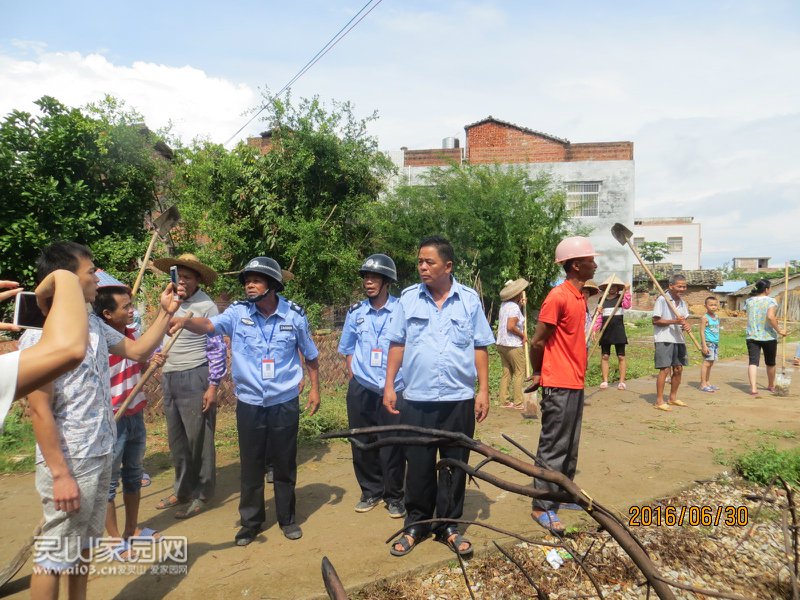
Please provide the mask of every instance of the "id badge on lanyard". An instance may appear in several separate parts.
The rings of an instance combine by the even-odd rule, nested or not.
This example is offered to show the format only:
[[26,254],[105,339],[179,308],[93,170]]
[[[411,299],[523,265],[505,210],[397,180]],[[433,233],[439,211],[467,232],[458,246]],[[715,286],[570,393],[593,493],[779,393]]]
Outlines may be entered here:
[[382,365],[383,350],[380,348],[372,349],[370,355],[370,367],[381,367]]
[[262,358],[261,365],[261,369],[262,379],[266,380],[270,380],[275,378],[275,363],[274,359]]

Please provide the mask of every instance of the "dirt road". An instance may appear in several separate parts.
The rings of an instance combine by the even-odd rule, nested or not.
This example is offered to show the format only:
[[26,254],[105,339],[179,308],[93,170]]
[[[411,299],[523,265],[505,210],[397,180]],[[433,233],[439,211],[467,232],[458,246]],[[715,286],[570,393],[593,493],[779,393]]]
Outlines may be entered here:
[[[299,541],[286,541],[274,520],[271,488],[268,492],[267,530],[247,548],[234,547],[233,537],[238,528],[238,462],[220,465],[218,476],[218,497],[208,511],[188,521],[176,521],[170,511],[156,511],[153,507],[169,490],[172,475],[168,469],[154,475],[153,485],[143,490],[142,521],[166,534],[187,536],[189,543],[188,575],[98,575],[90,577],[90,596],[97,598],[254,598],[285,599],[325,597],[320,574],[320,560],[327,555],[348,588],[452,559],[445,547],[428,540],[403,559],[391,557],[384,541],[402,525],[381,507],[363,515],[353,512],[353,505],[359,500],[347,443],[336,443],[303,451],[298,476],[297,511],[305,536]],[[796,445],[800,430],[800,371],[795,372],[790,397],[776,397],[764,391],[763,397],[752,398],[747,394],[746,365],[741,361],[725,361],[716,365],[713,377],[722,389],[713,395],[699,392],[696,368],[688,372],[681,396],[690,406],[666,414],[653,409],[656,379],[649,377],[629,382],[628,391],[588,389],[577,482],[593,497],[627,515],[629,506],[674,492],[725,469],[714,461],[714,450],[728,451],[770,440],[780,445]],[[5,565],[40,519],[41,511],[31,475],[0,478],[0,513],[3,519],[0,565]],[[480,489],[468,487],[464,517],[521,532],[542,532],[529,518],[529,501],[483,484]],[[484,442],[516,452],[500,435],[504,432],[531,450],[536,448],[540,421],[523,421],[517,411],[496,408],[476,433]],[[12,598],[28,598],[29,563],[3,591]],[[476,526],[467,532],[480,552],[498,535]],[[567,524],[586,518],[580,513],[562,511]],[[497,467],[491,472],[522,482]]]

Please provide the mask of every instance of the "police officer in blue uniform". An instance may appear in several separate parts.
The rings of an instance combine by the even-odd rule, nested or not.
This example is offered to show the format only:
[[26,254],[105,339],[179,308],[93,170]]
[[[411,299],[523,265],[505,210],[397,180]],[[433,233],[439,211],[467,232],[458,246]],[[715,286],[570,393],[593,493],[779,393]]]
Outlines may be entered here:
[[[383,390],[385,386],[389,344],[387,335],[398,302],[397,298],[389,294],[389,286],[397,280],[395,262],[386,254],[373,254],[365,260],[359,271],[367,298],[351,307],[345,320],[338,350],[345,357],[351,377],[346,398],[349,427],[356,428],[399,423],[399,415],[393,415],[383,408]],[[406,513],[403,501],[403,483],[405,470],[403,446],[389,446],[376,450],[362,450],[352,445],[354,472],[361,490],[361,497],[355,508],[356,512],[368,512],[383,500],[391,518],[403,518]],[[403,379],[399,370],[393,383],[399,402],[402,402]],[[373,436],[362,440],[367,443],[375,440]]]
[[[398,302],[397,315],[392,321],[388,335],[390,345],[383,405],[395,415],[399,412],[402,424],[459,432],[470,436],[474,434],[475,423],[485,420],[489,410],[488,357],[487,346],[494,344],[494,336],[482,308],[478,294],[472,289],[462,285],[453,278],[454,253],[451,244],[443,237],[433,236],[421,241],[418,252],[418,271],[422,282],[404,290]],[[466,477],[461,469],[442,469],[437,476],[436,455],[467,462],[469,453],[466,449],[444,446],[406,446],[405,504],[407,512],[405,532],[392,545],[390,552],[397,557],[405,555],[430,534],[430,526],[414,523],[435,517],[459,519],[463,512]],[[436,538],[462,556],[472,553],[472,545],[453,523],[443,523],[432,528]],[[405,384],[403,405],[398,408],[392,382],[401,366]],[[475,394],[476,377],[479,389]]]
[[174,319],[170,332],[174,333],[182,326],[191,332],[227,336],[231,339],[232,373],[237,399],[237,427],[239,440],[241,481],[240,512],[241,528],[235,537],[236,545],[249,545],[262,529],[265,518],[264,486],[266,459],[268,455],[274,467],[274,484],[277,520],[285,536],[293,540],[302,537],[302,531],[296,522],[295,501],[297,438],[299,423],[299,386],[303,378],[303,368],[298,351],[303,355],[308,371],[311,385],[305,410],[314,415],[319,406],[318,351],[310,335],[308,322],[303,309],[277,294],[283,289],[283,276],[279,264],[271,258],[262,256],[252,259],[238,275],[248,300],[234,303],[220,315],[210,318]]

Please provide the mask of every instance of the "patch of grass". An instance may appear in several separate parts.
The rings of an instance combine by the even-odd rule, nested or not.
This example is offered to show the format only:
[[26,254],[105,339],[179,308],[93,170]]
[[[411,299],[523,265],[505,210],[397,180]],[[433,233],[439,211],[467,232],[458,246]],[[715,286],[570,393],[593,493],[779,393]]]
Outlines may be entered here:
[[772,444],[762,443],[755,449],[749,451],[733,459],[733,467],[744,478],[763,485],[769,485],[778,475],[791,484],[800,484],[800,447],[783,450],[779,450]]
[[723,449],[719,448],[711,448],[713,460],[715,464],[723,465],[728,465],[729,461],[727,453]]
[[[315,415],[309,416],[305,413],[301,413],[298,436],[299,444],[317,442],[319,435],[326,432],[347,429],[348,425],[347,411],[344,391],[340,389],[333,390],[325,389],[322,394],[322,398],[319,409]],[[301,397],[301,409],[306,400]]]
[[670,420],[659,421],[647,426],[649,427],[647,428],[665,431],[672,434],[680,433],[681,429],[677,422],[673,419],[668,419]]
[[797,437],[796,432],[785,430],[762,430],[757,430],[758,435],[766,438],[783,439],[796,439]]
[[0,472],[29,472],[34,469],[35,459],[35,447],[36,443],[31,423],[29,419],[24,418],[23,409],[17,404],[9,413],[5,422],[3,433],[0,437]]

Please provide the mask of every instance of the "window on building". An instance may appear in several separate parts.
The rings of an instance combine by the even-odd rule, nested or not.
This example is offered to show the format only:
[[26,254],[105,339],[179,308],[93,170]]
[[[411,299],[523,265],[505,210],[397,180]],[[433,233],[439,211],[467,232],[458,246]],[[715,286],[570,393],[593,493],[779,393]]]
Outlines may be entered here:
[[669,251],[672,253],[679,252],[683,251],[683,237],[667,237],[667,243],[669,247]]
[[645,239],[644,237],[634,237],[633,240],[633,244],[637,249],[644,243]]
[[567,182],[567,207],[573,217],[595,217],[599,215],[599,200],[600,182]]
[[678,272],[683,271],[683,266],[684,265],[680,264],[673,263],[672,268],[673,266],[673,272]]

